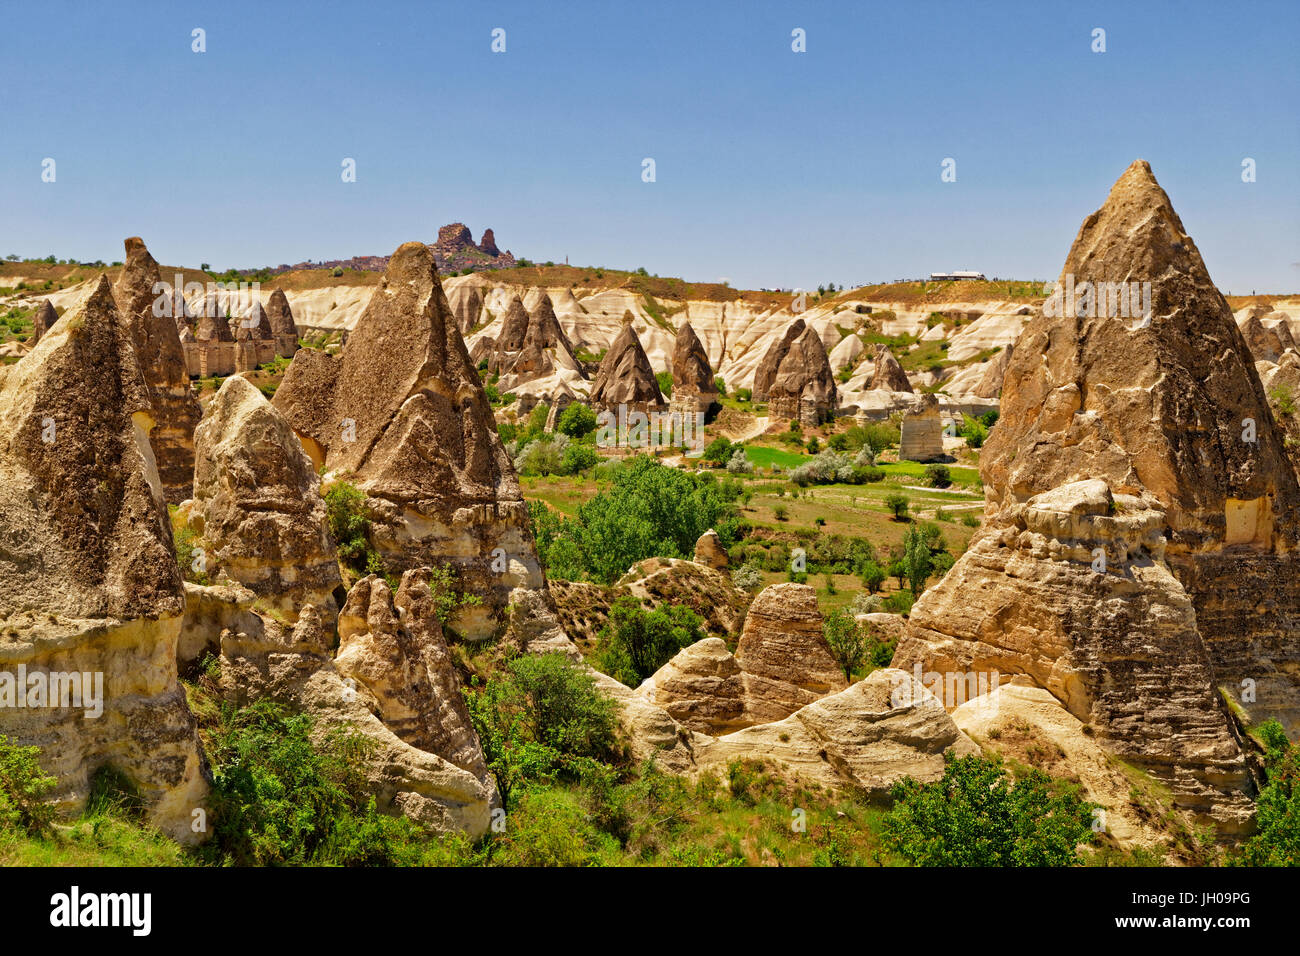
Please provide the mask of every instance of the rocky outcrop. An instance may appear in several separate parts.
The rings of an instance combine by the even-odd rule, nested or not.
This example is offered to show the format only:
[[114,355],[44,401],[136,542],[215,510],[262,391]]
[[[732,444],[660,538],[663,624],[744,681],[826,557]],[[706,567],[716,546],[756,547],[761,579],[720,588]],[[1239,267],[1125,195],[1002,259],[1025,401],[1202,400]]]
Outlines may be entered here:
[[772,343],[755,372],[752,389],[752,398],[754,402],[764,402],[768,401],[772,384],[784,359],[795,341],[806,332],[807,327],[803,319],[795,319],[786,329],[781,337]]
[[329,533],[319,477],[285,419],[249,381],[239,375],[226,379],[195,433],[197,460],[192,503],[188,507],[189,523],[209,550],[208,576],[236,581],[263,598],[276,613],[296,620],[299,607],[310,603],[330,619],[337,608],[332,592],[341,585],[337,554]]
[[843,671],[835,661],[822,631],[823,621],[817,602],[816,592],[811,586],[783,582],[765,588],[750,606],[735,657],[744,672],[751,723],[780,720],[819,697],[841,690],[845,685]]
[[271,329],[269,320],[263,307],[257,299],[253,300],[247,315],[235,322],[235,337],[237,346],[235,367],[234,371],[241,372],[253,371],[260,365],[271,361],[277,356],[277,344]]
[[125,240],[126,261],[114,289],[118,310],[131,335],[137,360],[146,379],[154,424],[150,439],[165,497],[169,503],[178,503],[188,496],[193,477],[194,463],[193,433],[203,411],[192,392],[184,354],[174,321],[167,313],[170,309],[155,308],[161,281],[158,265],[139,237]]
[[625,324],[602,360],[590,394],[590,404],[598,410],[617,411],[620,406],[626,406],[629,411],[662,411],[665,404],[654,373],[637,334],[631,324]]
[[[125,774],[142,795],[153,826],[187,843],[202,837],[191,829],[192,811],[200,808],[206,792],[197,730],[177,677],[176,651],[185,601],[149,434],[153,422],[153,394],[134,352],[137,334],[150,346],[149,334],[119,313],[110,282],[103,276],[87,297],[74,305],[21,362],[0,369],[0,579],[0,668],[9,682],[0,680],[0,732],[21,744],[41,746],[43,768],[59,781],[53,796],[62,808],[74,812],[85,804],[93,772],[108,764]],[[32,679],[77,675],[77,697],[32,700]],[[18,689],[27,706],[14,706],[14,680],[23,668],[29,676]]]
[[676,335],[671,369],[672,377],[672,390],[670,398],[670,410],[687,414],[708,413],[718,402],[718,393],[712,369],[703,345],[688,322],[682,324]]
[[808,327],[790,346],[781,360],[768,391],[769,413],[773,417],[799,420],[803,425],[814,426],[833,418],[838,399],[837,388],[824,345],[819,335]]
[[486,255],[495,257],[502,254],[496,244],[493,230],[489,228],[483,232],[482,239],[478,246],[479,250]]
[[1266,327],[1257,313],[1252,312],[1240,324],[1240,330],[1253,357],[1257,361],[1277,362],[1283,353],[1289,348],[1295,348],[1296,344],[1287,325],[1283,322],[1271,327]]
[[[367,744],[357,755],[355,768],[363,774],[381,812],[401,813],[437,833],[464,832],[474,838],[486,833],[499,802],[492,780],[481,775],[476,760],[477,738],[470,744],[459,727],[423,728],[428,721],[447,720],[449,701],[441,696],[456,676],[442,669],[437,651],[428,654],[414,635],[428,634],[424,620],[401,621],[384,593],[367,602],[358,596],[345,607],[366,612],[364,619],[348,613],[340,617],[340,633],[348,636],[348,646],[338,667],[331,649],[333,633],[314,606],[305,605],[293,626],[250,610],[251,593],[244,589],[187,585],[190,651],[215,639],[220,650],[219,687],[226,700],[239,707],[267,697],[316,719],[318,731],[359,735]],[[402,734],[430,743],[439,741],[467,767],[407,741]],[[428,708],[423,717],[406,716],[407,707]],[[357,584],[370,593],[374,578]],[[384,718],[394,719],[396,731]]]
[[275,342],[277,355],[284,358],[292,358],[299,348],[297,327],[286,295],[282,290],[277,289],[272,292],[265,311],[268,318],[271,334]]
[[746,717],[747,699],[744,678],[739,664],[720,638],[706,638],[682,650],[637,689],[637,694],[660,706],[677,722],[695,732],[717,736],[748,726],[754,722]]
[[33,346],[45,335],[58,319],[57,312],[48,298],[43,301],[33,319],[33,330],[29,344]]
[[904,413],[901,428],[899,459],[926,462],[942,460],[947,457],[943,445],[943,426],[940,414],[938,397],[932,393],[925,393],[920,396],[911,408]]
[[987,499],[985,524],[950,573],[918,600],[894,665],[960,673],[989,670],[1026,675],[1094,729],[1103,747],[1162,777],[1180,805],[1213,819],[1225,833],[1240,828],[1249,814],[1250,783],[1225,696],[1247,724],[1276,716],[1294,737],[1300,729],[1300,651],[1290,636],[1300,630],[1300,491],[1244,340],[1192,241],[1145,162],[1138,161],[1117,181],[1104,207],[1084,221],[1062,271],[1061,289],[1103,282],[1152,283],[1149,320],[1128,318],[1085,298],[1062,310],[1057,296],[1028,324],[1007,367],[999,422],[984,450],[981,469]]
[[990,359],[983,374],[972,393],[975,397],[990,399],[998,398],[1001,394],[1003,379],[1014,350],[1014,345],[1008,345]]
[[869,388],[873,390],[884,390],[902,392],[913,392],[912,387],[904,371],[896,358],[884,344],[877,343],[876,347],[872,379]]
[[486,763],[462,693],[461,684],[439,622],[428,569],[413,569],[404,574],[395,599],[384,579],[371,575],[355,583],[339,616],[339,648],[334,664],[344,679],[353,678],[367,708],[406,743],[436,755],[472,774],[486,790],[494,792],[494,783]]
[[693,561],[715,570],[725,570],[729,563],[729,557],[717,534],[713,529],[709,529],[699,537],[695,545]]
[[479,325],[484,303],[481,293],[475,285],[462,286],[455,297],[449,296],[449,303],[453,310],[457,326],[462,335],[467,335]]
[[946,751],[961,757],[978,753],[980,748],[959,731],[938,700],[908,674],[883,668],[841,691],[809,703],[783,719],[746,728],[715,739],[698,738],[694,747],[699,770],[724,771],[733,759],[759,760],[805,782],[856,794],[871,800],[884,800],[893,785],[908,777],[924,783],[942,778]]
[[498,356],[489,368],[494,371],[499,371],[501,363],[500,355],[518,353],[523,347],[527,336],[530,318],[520,298],[517,294],[512,300],[502,321],[500,329],[495,341]]
[[307,349],[297,354],[273,400],[312,456],[335,476],[345,476],[367,495],[372,544],[391,572],[415,567],[451,565],[460,589],[481,597],[480,606],[462,605],[448,625],[465,637],[485,637],[495,633],[514,590],[544,588],[544,580],[528,528],[527,513],[513,468],[497,433],[490,405],[447,306],[428,246],[409,242],[398,249],[350,339],[337,358]]

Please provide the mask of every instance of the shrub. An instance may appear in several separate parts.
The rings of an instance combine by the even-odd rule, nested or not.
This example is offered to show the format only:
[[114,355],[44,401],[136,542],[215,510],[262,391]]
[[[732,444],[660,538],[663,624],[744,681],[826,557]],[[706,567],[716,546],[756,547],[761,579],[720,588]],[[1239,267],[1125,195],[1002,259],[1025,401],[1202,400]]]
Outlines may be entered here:
[[574,442],[567,445],[562,455],[560,465],[560,473],[566,475],[572,475],[584,472],[596,466],[599,461],[599,456],[594,447],[590,444]]
[[595,658],[598,668],[628,686],[635,687],[665,664],[680,650],[705,638],[701,619],[689,608],[665,604],[647,612],[636,597],[626,595],[617,599],[611,608],[608,622],[599,635]]
[[989,428],[982,419],[977,419],[963,413],[963,424],[958,430],[958,434],[965,438],[969,447],[979,449],[988,437]]
[[852,463],[859,468],[869,468],[875,465],[875,455],[870,445],[864,444],[859,450]]
[[1281,724],[1275,720],[1268,720],[1259,726],[1257,733],[1264,749],[1264,764],[1268,782],[1261,790],[1257,802],[1257,831],[1228,861],[1230,865],[1259,866],[1300,866],[1300,748],[1291,745]]
[[739,388],[735,390],[734,395],[737,400],[743,402],[750,402],[752,399],[752,389],[748,388]]
[[48,832],[53,822],[55,810],[54,806],[46,802],[46,797],[57,784],[56,778],[45,775],[39,764],[40,748],[36,746],[21,746],[6,736],[0,734],[0,826],[22,830],[35,837]]
[[330,532],[338,547],[339,559],[354,570],[363,570],[367,565],[371,550],[368,539],[370,522],[366,509],[366,495],[353,485],[340,481],[331,486],[325,493],[325,498]]
[[1092,843],[1091,825],[1093,805],[1081,800],[1076,787],[1067,786],[1034,769],[1013,781],[1005,771],[1000,757],[969,756],[957,758],[950,752],[945,754],[945,771],[942,780],[924,786],[909,778],[895,785],[890,792],[896,804],[884,819],[884,843],[910,864],[924,866],[1063,866],[1077,863],[1076,849],[1082,843]]
[[733,585],[741,590],[752,591],[762,586],[764,580],[760,570],[752,565],[744,565],[733,570],[731,576]]
[[927,465],[925,469],[925,475],[927,484],[932,487],[939,488],[948,488],[952,483],[951,476],[949,468],[943,464],[932,463]]
[[878,594],[867,592],[857,592],[850,606],[851,612],[855,615],[876,613],[880,611],[882,600]]
[[885,497],[884,502],[886,506],[894,514],[894,519],[900,521],[906,520],[910,505],[909,499],[900,492],[892,492]]
[[752,474],[754,470],[754,465],[748,458],[743,448],[736,446],[731,458],[727,461],[726,470],[732,474]]
[[727,392],[724,379],[720,376],[715,376],[713,382],[714,386],[718,393],[719,397],[726,397]]
[[524,443],[514,458],[514,465],[517,472],[524,475],[547,475],[564,473],[564,458],[570,443],[569,437],[562,433],[548,434]]
[[724,436],[720,436],[712,440],[704,451],[702,456],[704,460],[715,467],[721,467],[727,464],[737,451],[743,454],[743,448],[739,446],[733,446],[732,442]]
[[576,775],[584,761],[606,759],[614,755],[616,740],[616,706],[613,700],[597,690],[595,677],[561,652],[523,656],[510,662],[504,675],[490,679],[484,686],[467,688],[464,693],[471,719],[478,735],[489,770],[494,774],[504,807],[510,809],[521,787],[529,782],[548,782],[560,774]]
[[964,526],[974,528],[979,526],[980,520],[978,515],[968,511],[962,515],[961,521]]
[[408,820],[379,814],[367,790],[363,764],[375,745],[365,738],[338,727],[314,737],[311,715],[290,715],[283,706],[265,698],[240,711],[224,710],[221,726],[212,734],[207,751],[213,765],[213,784],[210,801],[216,841],[207,851],[237,865],[329,864],[342,865],[386,865],[414,861],[420,829]]
[[888,572],[873,559],[864,563],[859,573],[863,584],[871,594],[877,593],[888,577]]
[[656,373],[656,379],[661,393],[666,398],[671,396],[673,384],[673,378],[672,373],[668,371]]
[[924,589],[925,583],[933,572],[934,566],[931,550],[925,534],[919,526],[914,525],[905,533],[903,562],[905,567],[905,574],[913,596],[919,596]]
[[910,590],[904,589],[886,596],[882,606],[885,612],[905,615],[909,614],[913,606],[915,598]]
[[783,522],[788,520],[788,508],[783,504],[776,504],[773,508],[773,513],[776,520]]

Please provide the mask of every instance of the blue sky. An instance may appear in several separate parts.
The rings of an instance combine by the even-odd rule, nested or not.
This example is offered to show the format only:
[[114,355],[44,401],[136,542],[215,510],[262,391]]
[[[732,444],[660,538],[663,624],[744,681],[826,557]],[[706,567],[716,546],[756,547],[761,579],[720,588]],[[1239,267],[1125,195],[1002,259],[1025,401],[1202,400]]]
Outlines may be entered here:
[[[434,238],[439,224],[464,220],[478,237],[486,226],[518,256],[633,269],[748,287],[853,284],[962,268],[1015,278],[1055,278],[1079,225],[1133,158],[1149,159],[1222,290],[1300,291],[1300,3],[989,3],[475,3],[455,3],[23,3],[3,10],[0,160],[0,253],[119,260],[124,236],[141,234],[163,263],[243,267],[390,252],[402,241]],[[207,53],[191,53],[191,30],[206,30]],[[941,161],[956,159],[957,182],[940,182]],[[340,181],[344,157],[357,160],[357,182]],[[806,30],[807,53],[791,52],[791,30]],[[506,53],[491,52],[491,30],[506,29]],[[57,182],[40,182],[45,157],[57,161]],[[1256,160],[1257,182],[1240,181],[1245,157]],[[1092,53],[1092,30],[1106,30],[1106,53]],[[645,156],[656,160],[656,182],[640,179]]]

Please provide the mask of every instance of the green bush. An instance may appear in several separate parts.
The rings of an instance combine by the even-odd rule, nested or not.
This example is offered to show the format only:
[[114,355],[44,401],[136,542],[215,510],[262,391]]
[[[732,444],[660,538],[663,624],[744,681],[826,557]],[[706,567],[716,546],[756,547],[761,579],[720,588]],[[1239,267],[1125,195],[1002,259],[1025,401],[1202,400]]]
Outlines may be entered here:
[[1257,831],[1228,861],[1230,865],[1247,866],[1300,866],[1300,747],[1291,745],[1282,726],[1277,720],[1267,720],[1256,731],[1264,749],[1264,765],[1268,783],[1261,789],[1257,802]]
[[628,686],[635,687],[652,675],[682,649],[705,638],[701,619],[689,608],[665,604],[647,612],[636,597],[626,595],[616,600],[611,608],[607,625],[601,631],[594,660],[601,670]]
[[595,431],[598,419],[594,410],[579,402],[572,402],[559,416],[556,426],[557,430],[571,438],[578,439]]
[[874,560],[870,560],[864,564],[860,572],[862,582],[869,592],[873,594],[878,592],[887,579],[888,575],[885,569]]
[[314,738],[312,716],[291,714],[281,705],[265,698],[240,711],[226,709],[206,748],[214,770],[210,801],[215,840],[205,851],[235,865],[390,865],[417,862],[423,831],[407,819],[380,814],[367,790],[363,767],[375,745],[359,735],[336,727]]
[[911,501],[901,492],[892,492],[884,498],[884,502],[887,508],[893,513],[895,520],[901,521],[906,520]]
[[367,566],[371,552],[369,537],[370,522],[366,509],[366,495],[353,485],[340,481],[332,485],[324,495],[330,532],[337,546],[340,560],[347,566],[359,571],[364,570]]
[[896,804],[884,820],[885,844],[910,864],[924,866],[1065,866],[1077,863],[1076,848],[1093,840],[1091,826],[1093,805],[1082,800],[1076,789],[1033,769],[1013,781],[1005,770],[1000,757],[969,756],[957,758],[949,751],[945,756],[945,771],[942,780],[924,786],[909,778],[895,785],[890,792]]
[[0,826],[21,830],[32,836],[44,834],[50,830],[55,812],[53,805],[46,802],[46,798],[57,784],[57,780],[43,772],[39,764],[40,748],[36,746],[21,746],[6,736],[0,734]]
[[560,652],[541,655],[525,655],[510,662],[504,675],[465,690],[467,705],[488,766],[495,777],[504,807],[511,808],[522,787],[530,783],[548,783],[560,774],[579,774],[584,761],[609,759],[616,755],[616,704],[597,689],[594,676]]
[[949,468],[943,464],[932,463],[927,465],[925,469],[925,475],[927,484],[932,487],[939,488],[948,488],[952,483],[951,476]]
[[858,670],[866,660],[869,647],[864,629],[859,626],[850,612],[840,607],[826,615],[823,625],[823,634],[837,662],[843,670],[846,680],[852,681],[854,672]]

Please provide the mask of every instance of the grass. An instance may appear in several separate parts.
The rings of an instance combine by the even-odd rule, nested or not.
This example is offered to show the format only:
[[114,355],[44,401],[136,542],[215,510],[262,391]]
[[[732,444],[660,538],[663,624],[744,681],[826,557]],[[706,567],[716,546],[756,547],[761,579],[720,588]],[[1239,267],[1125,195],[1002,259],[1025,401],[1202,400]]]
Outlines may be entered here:
[[779,448],[764,446],[745,445],[746,457],[757,467],[770,468],[774,465],[778,465],[783,469],[793,468],[809,460],[809,456]]

